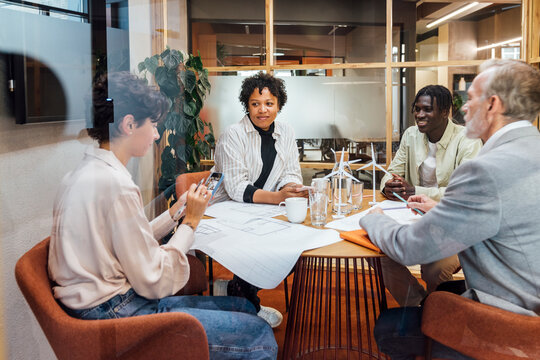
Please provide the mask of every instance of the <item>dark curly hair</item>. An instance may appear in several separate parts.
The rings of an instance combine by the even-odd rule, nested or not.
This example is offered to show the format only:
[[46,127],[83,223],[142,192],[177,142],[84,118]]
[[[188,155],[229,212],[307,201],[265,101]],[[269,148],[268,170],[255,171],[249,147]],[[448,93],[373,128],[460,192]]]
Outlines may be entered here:
[[452,96],[450,92],[446,87],[439,85],[428,85],[419,90],[412,104],[411,108],[411,112],[414,113],[415,105],[418,100],[420,96],[430,96],[433,105],[433,98],[437,99],[436,104],[440,113],[445,113],[449,114],[452,103]]
[[243,106],[246,114],[249,114],[249,99],[255,89],[259,89],[259,93],[262,94],[262,90],[266,88],[277,98],[279,110],[280,112],[287,100],[287,93],[286,93],[284,81],[269,74],[259,72],[259,73],[243,80],[241,89],[239,99]]
[[116,72],[102,75],[98,77],[93,86],[93,98],[87,115],[88,125],[87,131],[90,137],[97,140],[101,144],[120,135],[118,127],[124,117],[129,114],[133,115],[138,128],[149,118],[154,122],[160,121],[168,111],[169,105],[165,96],[158,91],[148,86],[145,81],[127,72]]

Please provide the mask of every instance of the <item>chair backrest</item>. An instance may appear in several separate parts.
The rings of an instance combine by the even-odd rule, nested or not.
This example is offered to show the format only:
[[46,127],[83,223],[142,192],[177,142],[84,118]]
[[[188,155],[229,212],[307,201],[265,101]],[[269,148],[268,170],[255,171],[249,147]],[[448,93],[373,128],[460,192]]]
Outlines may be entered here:
[[57,357],[61,360],[118,359],[141,360],[151,358],[155,360],[162,359],[177,359],[182,353],[186,358],[207,360],[209,358],[208,345],[204,328],[197,319],[187,313],[165,313],[106,320],[82,320],[69,316],[54,299],[47,269],[50,238],[47,238],[32,248],[18,260],[15,269],[16,280],[23,294],[39,323]]
[[429,295],[423,307],[422,322],[422,332],[427,336],[445,345],[473,358],[481,360],[526,358],[527,359],[540,359],[540,344],[537,339],[540,332],[540,317],[522,315],[491,306],[445,291],[437,291]]
[[46,238],[31,249],[20,258],[16,264],[15,271],[16,280],[24,296],[48,339],[56,353],[57,351],[57,345],[61,345],[63,341],[69,340],[69,334],[62,334],[62,326],[61,322],[65,321],[76,320],[69,317],[59,305],[54,298],[47,268],[50,238]]
[[181,195],[189,189],[190,185],[194,183],[198,183],[202,178],[206,178],[210,175],[211,171],[202,171],[200,172],[186,173],[179,175],[176,179],[176,195],[179,196]]

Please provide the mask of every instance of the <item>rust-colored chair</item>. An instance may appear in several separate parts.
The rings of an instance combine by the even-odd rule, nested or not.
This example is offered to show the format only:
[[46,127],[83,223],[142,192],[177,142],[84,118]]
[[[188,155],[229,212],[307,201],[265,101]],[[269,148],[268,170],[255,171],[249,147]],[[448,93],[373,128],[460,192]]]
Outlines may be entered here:
[[[422,321],[422,331],[426,336],[475,359],[481,360],[530,359],[540,359],[540,343],[538,339],[540,332],[540,317],[521,315],[488,305],[448,292],[436,291],[428,296],[424,305]],[[431,359],[431,339],[427,342],[425,359]]]
[[52,295],[52,284],[48,278],[47,263],[50,238],[47,238],[32,248],[19,259],[15,268],[15,275],[20,288],[38,321],[58,359],[82,360],[91,359],[134,359],[176,359],[180,358],[193,359],[209,359],[208,343],[203,326],[195,317],[184,313],[164,313],[109,320],[83,320],[70,317],[59,305]]

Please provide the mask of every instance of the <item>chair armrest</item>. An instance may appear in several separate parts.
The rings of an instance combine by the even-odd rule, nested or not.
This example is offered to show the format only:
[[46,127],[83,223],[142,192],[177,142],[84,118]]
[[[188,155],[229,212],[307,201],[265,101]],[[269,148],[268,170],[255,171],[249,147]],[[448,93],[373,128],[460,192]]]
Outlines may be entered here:
[[[205,331],[201,323],[194,317],[185,313],[162,313],[125,318],[105,320],[82,320],[63,315],[59,322],[63,339],[56,338],[52,339],[48,337],[58,358],[74,360],[98,359],[109,360],[107,359],[142,360],[148,359],[159,360],[177,359],[181,358],[203,360],[209,359],[208,343]],[[55,346],[51,343],[61,341],[63,346]]]
[[117,358],[124,359],[172,359],[177,359],[181,358],[203,360],[209,359],[208,343],[205,331],[201,323],[193,316],[183,313],[164,313],[145,316],[140,316],[123,319],[114,324],[116,332],[122,334],[122,338],[117,340]]
[[540,317],[533,317],[517,314],[498,308],[483,304],[461,296],[447,292],[434,292],[427,299],[424,305],[422,320],[422,332],[427,336],[451,348],[476,359],[513,359],[517,357],[528,358],[540,358],[540,345],[537,334],[540,334]]

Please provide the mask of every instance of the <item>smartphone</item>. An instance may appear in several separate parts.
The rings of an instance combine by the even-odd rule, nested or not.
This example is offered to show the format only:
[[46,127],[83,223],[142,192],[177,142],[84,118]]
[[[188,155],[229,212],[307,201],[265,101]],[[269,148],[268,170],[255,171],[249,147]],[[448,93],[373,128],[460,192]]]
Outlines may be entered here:
[[207,179],[204,185],[208,188],[206,189],[212,192],[211,198],[212,198],[219,187],[220,186],[224,176],[222,173],[216,172],[212,172]]

